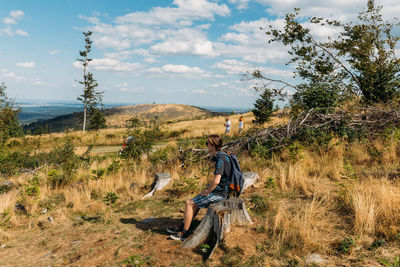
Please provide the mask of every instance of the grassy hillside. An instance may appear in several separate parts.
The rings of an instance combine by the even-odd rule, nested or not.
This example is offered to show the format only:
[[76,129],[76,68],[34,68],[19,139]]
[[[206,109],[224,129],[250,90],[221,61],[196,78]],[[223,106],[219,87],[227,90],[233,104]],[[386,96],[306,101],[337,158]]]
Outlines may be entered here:
[[[211,178],[213,165],[206,160],[195,157],[173,160],[180,155],[178,148],[205,147],[204,133],[223,133],[223,117],[205,119],[164,124],[162,128],[164,135],[157,140],[158,150],[143,156],[140,162],[124,159],[106,149],[120,145],[126,135],[126,129],[111,129],[83,134],[79,132],[33,136],[10,140],[8,144],[9,154],[1,160],[3,168],[7,157],[14,159],[9,166],[21,162],[28,166],[15,173],[3,172],[1,181],[13,181],[12,187],[2,187],[0,195],[0,266],[37,266],[60,265],[83,266],[318,266],[380,266],[383,260],[393,263],[400,252],[400,216],[398,210],[400,202],[400,185],[398,181],[400,161],[400,130],[393,129],[370,140],[364,139],[350,143],[343,139],[333,138],[323,148],[312,144],[296,143],[269,157],[262,157],[256,149],[239,155],[242,170],[257,172],[262,179],[242,195],[254,224],[233,227],[210,261],[204,263],[202,249],[182,250],[178,241],[169,240],[165,228],[175,225],[181,218],[185,201],[200,192]],[[174,180],[163,190],[150,199],[139,199],[149,191],[156,171],[168,171]],[[253,126],[251,114],[245,114],[245,129],[248,133]],[[275,118],[267,126],[283,124],[289,118]],[[310,263],[313,254],[318,254],[325,262],[318,264]],[[232,117],[233,129],[237,127],[238,114]],[[203,209],[194,222],[198,224],[205,213]],[[170,132],[181,132],[180,136],[171,137]],[[55,185],[61,179],[67,179],[65,184]],[[28,167],[38,161],[40,168]],[[76,161],[76,165],[68,173],[68,168]],[[228,136],[226,142],[239,136]],[[14,152],[28,152],[19,156]],[[27,161],[35,153],[34,161]],[[94,145],[91,151],[86,150],[90,145]],[[76,149],[71,154],[71,144]],[[25,169],[37,169],[34,173]]]
[[[168,104],[143,104],[145,105],[128,106],[105,109],[104,112],[107,122],[107,126],[110,128],[122,128],[126,127],[128,119],[135,118],[139,119],[141,124],[148,124],[152,121],[157,120],[158,123],[169,121],[174,121],[189,120],[197,118],[204,118],[223,114],[188,105]],[[32,133],[49,132],[58,132],[70,129],[77,130],[82,128],[82,112],[75,112],[70,114],[56,117],[51,119],[38,121],[24,126],[24,131]]]

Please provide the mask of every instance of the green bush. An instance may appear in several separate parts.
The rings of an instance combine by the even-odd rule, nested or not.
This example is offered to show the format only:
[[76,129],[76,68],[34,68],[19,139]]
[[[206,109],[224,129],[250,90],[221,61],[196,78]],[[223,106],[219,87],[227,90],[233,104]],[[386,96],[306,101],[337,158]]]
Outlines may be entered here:
[[49,154],[49,163],[61,168],[63,171],[64,175],[68,176],[72,176],[73,175],[73,171],[78,168],[79,159],[74,152],[74,145],[73,145],[71,140],[67,138],[67,140],[63,146],[54,148]]
[[106,173],[108,174],[115,173],[120,169],[121,165],[119,161],[120,160],[113,160],[111,164],[107,167]]
[[70,184],[72,180],[72,177],[64,174],[65,173],[60,173],[60,171],[56,169],[52,169],[48,171],[47,176],[47,181],[49,185],[53,188],[55,188],[59,186],[62,186]]
[[113,207],[116,203],[119,198],[119,197],[116,193],[112,192],[108,192],[104,194],[103,201],[106,205],[111,206]]
[[25,193],[26,195],[35,197],[39,196],[40,192],[40,178],[37,176],[32,177],[34,178],[29,179],[27,184],[25,186]]
[[143,154],[150,152],[156,140],[161,139],[163,135],[160,131],[155,129],[142,131],[138,129],[136,129],[128,133],[128,134],[134,138],[123,152],[122,157],[135,160],[140,161]]
[[351,237],[347,237],[342,240],[342,241],[339,248],[339,251],[343,253],[349,253],[352,248],[355,247],[356,244],[353,238]]

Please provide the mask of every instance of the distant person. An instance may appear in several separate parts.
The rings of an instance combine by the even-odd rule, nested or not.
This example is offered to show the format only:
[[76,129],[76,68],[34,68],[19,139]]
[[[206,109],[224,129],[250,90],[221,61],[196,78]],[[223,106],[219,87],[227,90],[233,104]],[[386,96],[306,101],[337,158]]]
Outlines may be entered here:
[[242,115],[239,119],[239,125],[238,132],[240,135],[243,130],[243,125],[244,127],[243,123],[243,119],[244,120]]
[[224,120],[226,121],[224,125],[226,127],[225,132],[226,135],[228,135],[231,129],[231,122],[229,118],[228,117]]
[[170,237],[175,240],[184,240],[188,237],[187,233],[193,219],[197,214],[200,208],[206,208],[211,204],[221,201],[228,198],[230,178],[232,174],[232,167],[228,155],[221,151],[222,145],[222,138],[218,135],[210,135],[206,143],[209,152],[213,154],[212,160],[215,162],[215,166],[214,177],[212,181],[205,190],[191,200],[187,200],[186,202],[183,222],[176,228],[168,228],[167,231],[172,234]]
[[121,155],[126,149],[133,140],[133,137],[132,136],[128,136],[125,141],[118,154]]

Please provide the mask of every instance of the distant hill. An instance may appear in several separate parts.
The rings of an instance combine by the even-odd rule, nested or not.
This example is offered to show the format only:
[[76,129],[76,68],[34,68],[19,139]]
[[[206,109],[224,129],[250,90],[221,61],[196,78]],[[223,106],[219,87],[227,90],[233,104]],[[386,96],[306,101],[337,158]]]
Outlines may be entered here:
[[[148,123],[156,119],[160,122],[187,120],[223,115],[224,113],[211,111],[201,108],[189,105],[171,104],[145,104],[141,105],[116,107],[104,110],[104,114],[109,128],[119,128],[126,127],[128,119],[137,118],[140,123]],[[24,131],[33,133],[48,132],[56,132],[63,131],[67,129],[82,129],[82,112],[76,112],[66,115],[59,116],[51,119],[37,121],[24,126]]]

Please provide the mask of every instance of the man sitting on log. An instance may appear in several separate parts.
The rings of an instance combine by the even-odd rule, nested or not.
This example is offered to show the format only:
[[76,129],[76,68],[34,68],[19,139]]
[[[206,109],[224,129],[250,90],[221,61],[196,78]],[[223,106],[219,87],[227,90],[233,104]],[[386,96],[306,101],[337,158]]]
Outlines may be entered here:
[[212,181],[208,186],[206,190],[202,191],[199,195],[190,200],[186,201],[184,216],[183,222],[176,228],[171,228],[167,229],[167,232],[171,233],[170,237],[175,240],[184,240],[188,237],[187,233],[193,219],[197,214],[200,208],[206,208],[211,204],[221,201],[228,198],[230,178],[232,174],[232,167],[228,156],[221,151],[222,145],[222,138],[218,135],[210,135],[207,140],[206,144],[208,148],[209,152],[213,154],[212,160],[215,162],[215,166],[214,177]]

